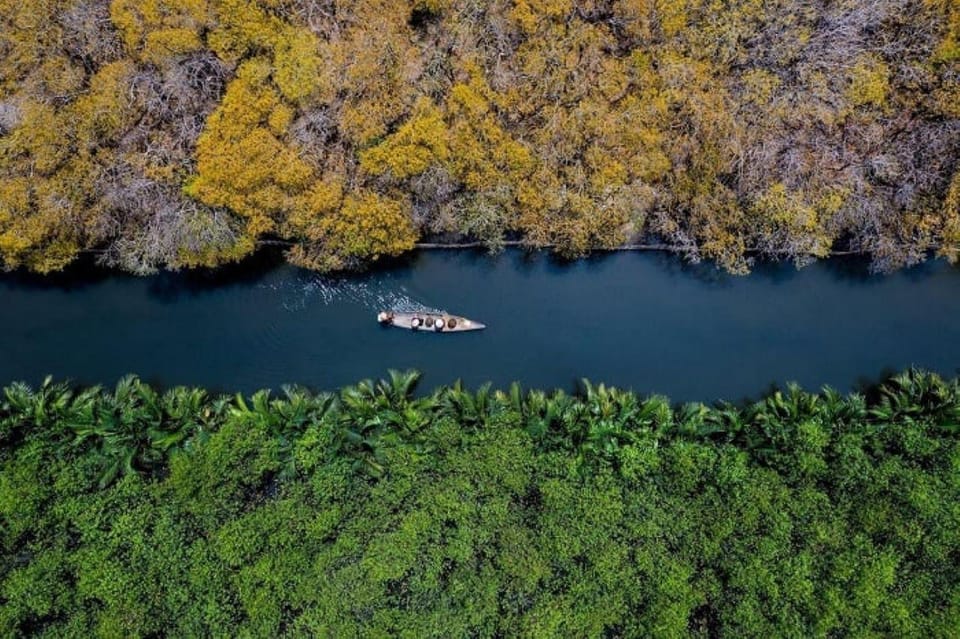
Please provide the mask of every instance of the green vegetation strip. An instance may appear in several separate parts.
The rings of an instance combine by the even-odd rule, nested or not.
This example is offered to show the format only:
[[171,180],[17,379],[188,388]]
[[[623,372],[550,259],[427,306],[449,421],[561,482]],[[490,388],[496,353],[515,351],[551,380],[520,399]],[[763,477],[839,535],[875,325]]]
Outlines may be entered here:
[[211,397],[200,389],[177,388],[161,394],[135,378],[124,379],[113,392],[46,383],[36,391],[17,383],[6,388],[0,411],[0,632],[5,636],[438,636],[665,636],[859,636],[948,637],[960,626],[960,384],[912,371],[863,396],[787,389],[748,407],[688,405],[674,408],[667,401],[587,384],[581,395],[446,387],[424,397],[414,397],[415,373],[319,395],[288,387],[279,396]]

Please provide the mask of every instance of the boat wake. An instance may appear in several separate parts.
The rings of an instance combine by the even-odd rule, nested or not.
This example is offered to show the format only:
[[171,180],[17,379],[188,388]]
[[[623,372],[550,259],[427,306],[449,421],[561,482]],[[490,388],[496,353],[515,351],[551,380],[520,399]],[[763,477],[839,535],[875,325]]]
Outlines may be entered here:
[[398,288],[388,279],[360,281],[324,276],[312,275],[300,278],[293,282],[265,285],[282,293],[282,307],[288,311],[300,311],[315,303],[327,306],[342,304],[355,304],[372,311],[388,309],[400,312],[438,313],[443,311],[412,297],[403,285]]

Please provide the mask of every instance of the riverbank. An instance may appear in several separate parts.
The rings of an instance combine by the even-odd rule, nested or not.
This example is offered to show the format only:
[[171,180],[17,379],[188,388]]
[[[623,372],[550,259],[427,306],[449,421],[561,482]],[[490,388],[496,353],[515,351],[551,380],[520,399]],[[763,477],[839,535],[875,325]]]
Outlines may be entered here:
[[[414,250],[475,250],[479,249],[496,251],[509,248],[533,251],[552,250],[558,247],[553,244],[534,244],[521,240],[509,240],[499,241],[494,244],[482,241],[452,241],[416,242],[413,247]],[[685,252],[684,248],[662,243],[628,243],[608,248],[599,247],[591,249],[584,257],[588,257],[591,253],[598,254],[617,252],[663,252],[683,257]],[[870,251],[848,250],[831,250],[825,255],[819,258],[855,256],[870,257]],[[257,244],[262,247],[275,246],[289,248],[297,246],[296,242],[284,240],[260,240]],[[785,251],[779,254],[785,258],[801,258],[815,260],[818,256],[797,256]],[[746,253],[756,255],[775,255],[757,248],[747,248]]]
[[291,387],[275,395],[218,397],[199,389],[175,388],[163,394],[130,377],[112,390],[9,386],[0,405],[0,630],[4,635],[50,635],[449,636],[739,636],[856,633],[905,636],[948,636],[960,618],[960,522],[955,465],[960,443],[960,385],[911,372],[889,381],[865,397],[789,390],[745,407],[684,405],[588,384],[579,395],[447,387],[418,398],[411,393],[417,377],[407,373],[317,396]]
[[[428,241],[416,242],[410,251],[387,257],[386,260],[402,260],[415,256],[417,251],[454,250],[475,251],[479,250],[495,254],[507,249],[514,249],[532,253],[544,251],[551,252],[558,247],[552,244],[532,244],[523,240],[505,240],[494,243],[474,240],[452,240],[448,241]],[[723,267],[709,259],[704,260],[697,251],[662,243],[628,243],[612,247],[591,249],[578,258],[565,258],[569,261],[588,259],[593,256],[621,252],[649,252],[673,255],[695,264],[703,262],[714,265],[720,271]],[[871,252],[863,250],[830,250],[824,256],[796,255],[787,251],[777,253],[749,247],[744,253],[752,258],[767,262],[787,261],[801,267],[820,260],[838,257],[855,257],[872,258]],[[300,246],[298,242],[276,239],[262,239],[255,242],[259,253],[273,249],[287,250]],[[228,267],[237,263],[257,259],[258,255],[254,253],[217,266],[190,266],[173,270],[207,271]],[[905,269],[932,259],[941,259],[933,250],[924,252],[898,267]],[[352,268],[333,272],[348,273],[376,269],[382,261],[361,263]],[[109,251],[105,249],[82,249],[77,254],[99,257],[105,256]],[[134,275],[151,275],[157,271],[151,269]],[[750,271],[726,271],[735,274],[748,275]],[[887,270],[876,268],[876,272],[891,272],[898,269]],[[566,259],[555,254],[558,259]],[[114,268],[106,264],[104,268]]]

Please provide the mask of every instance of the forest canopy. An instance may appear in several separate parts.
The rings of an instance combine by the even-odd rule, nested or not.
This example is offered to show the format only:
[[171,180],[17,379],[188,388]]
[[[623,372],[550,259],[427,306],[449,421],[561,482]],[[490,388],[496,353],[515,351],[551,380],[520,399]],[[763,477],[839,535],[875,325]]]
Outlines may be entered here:
[[0,632],[5,636],[108,637],[168,636],[485,637],[954,637],[960,624],[960,384],[921,373],[906,373],[863,395],[813,394],[791,387],[751,405],[682,405],[586,383],[578,395],[454,386],[414,395],[415,374],[392,373],[389,379],[319,395],[291,387],[276,395],[212,396],[197,388],[174,388],[162,393],[131,377],[112,389],[9,385],[0,402]]
[[315,269],[347,268],[407,250],[420,238],[472,238],[496,249],[509,237],[570,256],[632,242],[654,242],[742,273],[756,254],[805,262],[838,249],[869,253],[880,271],[916,263],[934,251],[953,260],[960,258],[960,3],[955,0],[843,0],[827,3],[745,0],[231,0],[0,0],[0,258],[4,267],[57,270],[85,251],[97,251],[103,263],[136,272],[224,263],[248,255],[263,239],[288,241],[290,260]]

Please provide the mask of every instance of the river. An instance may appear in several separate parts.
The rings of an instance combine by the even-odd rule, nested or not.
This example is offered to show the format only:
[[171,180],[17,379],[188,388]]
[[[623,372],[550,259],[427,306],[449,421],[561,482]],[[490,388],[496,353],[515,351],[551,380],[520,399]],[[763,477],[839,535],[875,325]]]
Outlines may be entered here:
[[[793,380],[812,390],[828,384],[845,392],[878,381],[888,373],[914,365],[952,376],[960,370],[960,270],[938,260],[887,276],[869,275],[863,259],[834,258],[797,271],[791,264],[761,265],[748,277],[727,276],[708,265],[690,265],[663,253],[618,253],[566,264],[545,255],[510,250],[496,257],[468,251],[426,251],[360,276],[324,277],[263,257],[215,272],[167,273],[141,278],[81,267],[47,278],[15,273],[0,275],[0,380],[38,382],[47,374],[81,384],[111,384],[128,372],[160,385],[198,385],[219,391],[249,391],[293,382],[316,389],[332,389],[397,368],[422,370],[425,390],[461,378],[471,387],[489,380],[500,388],[519,380],[525,387],[573,389],[581,377],[679,401],[756,398],[774,386]],[[383,307],[441,308],[487,323],[488,331],[466,334],[419,334],[377,326],[374,314]]]

